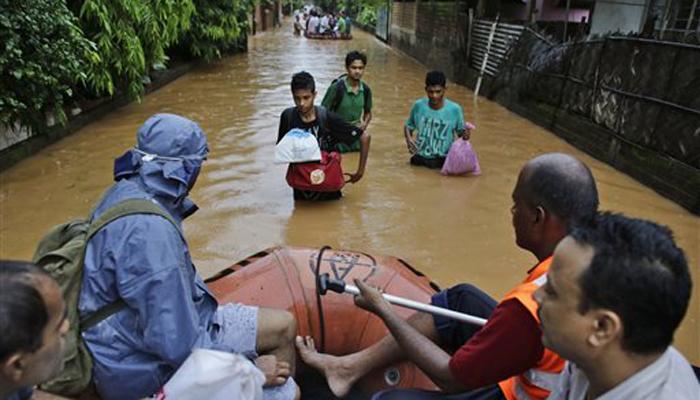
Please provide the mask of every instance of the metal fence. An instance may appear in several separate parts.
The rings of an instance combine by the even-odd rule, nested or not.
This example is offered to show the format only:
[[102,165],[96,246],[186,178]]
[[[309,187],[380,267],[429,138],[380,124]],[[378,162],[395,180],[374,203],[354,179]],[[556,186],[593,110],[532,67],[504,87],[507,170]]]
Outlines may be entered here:
[[527,29],[516,45],[512,47],[506,65],[497,79],[514,90],[520,99],[532,100],[553,107],[556,113],[567,112],[582,116],[614,133],[619,139],[663,154],[695,168],[700,168],[700,46],[630,37],[609,37],[599,40],[560,44],[555,44]]
[[[523,30],[523,25],[500,23],[493,21],[479,19],[475,21],[471,34],[471,43],[469,44],[470,60],[471,66],[477,70],[481,70],[488,48],[488,55],[486,64],[484,69],[484,73],[491,76],[495,76],[497,74],[501,64],[505,58],[508,51],[514,42],[517,42]],[[494,27],[496,23],[493,37],[491,37],[491,32]]]

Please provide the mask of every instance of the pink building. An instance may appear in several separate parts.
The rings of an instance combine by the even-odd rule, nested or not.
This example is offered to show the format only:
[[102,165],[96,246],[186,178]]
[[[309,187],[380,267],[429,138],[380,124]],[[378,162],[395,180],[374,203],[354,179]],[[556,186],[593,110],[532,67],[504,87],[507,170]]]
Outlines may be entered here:
[[[533,18],[537,21],[563,21],[567,20],[567,12],[566,10],[567,0],[502,0],[500,6],[501,19],[505,21],[524,21],[527,19],[528,5],[528,1],[535,1],[534,7]],[[594,0],[570,0],[570,7],[568,13],[568,21],[573,22],[581,22],[584,18],[587,23],[590,18],[590,11],[594,4]]]

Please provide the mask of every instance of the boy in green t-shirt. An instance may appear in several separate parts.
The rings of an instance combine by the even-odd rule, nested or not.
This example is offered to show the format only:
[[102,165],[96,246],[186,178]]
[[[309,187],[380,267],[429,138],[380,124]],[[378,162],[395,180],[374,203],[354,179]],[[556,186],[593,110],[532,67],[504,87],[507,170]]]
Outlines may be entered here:
[[404,129],[405,138],[408,149],[412,156],[410,160],[410,164],[425,166],[429,168],[441,168],[444,162],[450,147],[457,136],[468,140],[469,132],[464,129],[463,111],[460,105],[445,98],[446,86],[446,79],[444,73],[440,71],[431,71],[426,74],[425,87],[427,98],[421,98],[414,103]]
[[[346,56],[345,61],[345,65],[347,73],[333,82],[326,92],[322,101],[322,105],[331,111],[336,112],[346,121],[358,127],[365,132],[372,118],[372,96],[370,87],[361,80],[367,61],[366,55],[358,51],[351,51]],[[360,151],[360,144],[359,140],[350,145],[340,144],[337,147],[340,152]]]

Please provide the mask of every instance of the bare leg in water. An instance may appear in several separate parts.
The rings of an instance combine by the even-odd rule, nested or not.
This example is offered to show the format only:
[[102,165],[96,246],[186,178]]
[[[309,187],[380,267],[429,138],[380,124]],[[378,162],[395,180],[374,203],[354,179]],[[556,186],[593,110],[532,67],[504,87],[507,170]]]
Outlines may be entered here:
[[[326,378],[331,391],[338,397],[343,397],[349,392],[355,382],[371,371],[405,359],[403,352],[397,343],[391,335],[387,335],[378,342],[367,348],[355,353],[343,356],[335,356],[317,352],[313,340],[309,337],[304,338],[296,336],[296,345],[302,360],[308,365],[320,371]],[[438,334],[435,328],[433,317],[429,314],[417,313],[410,317],[408,321],[410,325],[434,342],[438,343]]]

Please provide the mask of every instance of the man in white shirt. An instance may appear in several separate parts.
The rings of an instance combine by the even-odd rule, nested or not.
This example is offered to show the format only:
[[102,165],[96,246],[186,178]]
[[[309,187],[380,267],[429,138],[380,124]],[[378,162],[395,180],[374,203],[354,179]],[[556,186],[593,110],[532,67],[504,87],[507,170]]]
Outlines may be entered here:
[[306,28],[306,34],[311,35],[318,33],[318,29],[319,19],[317,16],[315,11],[311,11],[311,15],[308,21],[308,24]]
[[674,243],[671,231],[652,222],[624,217],[618,214],[602,213],[592,225],[575,227],[557,246],[546,283],[533,296],[538,303],[544,344],[570,361],[560,378],[560,385],[548,399],[565,400],[625,400],[700,400],[700,385],[689,363],[671,344],[674,332],[685,315],[691,294],[692,282],[683,251]]
[[319,32],[321,34],[325,34],[327,30],[328,31],[330,27],[329,22],[329,18],[328,14],[324,14],[320,19],[320,23]]

